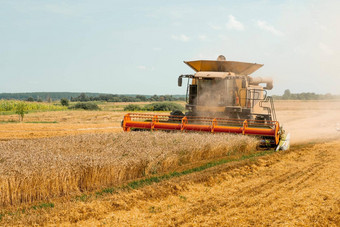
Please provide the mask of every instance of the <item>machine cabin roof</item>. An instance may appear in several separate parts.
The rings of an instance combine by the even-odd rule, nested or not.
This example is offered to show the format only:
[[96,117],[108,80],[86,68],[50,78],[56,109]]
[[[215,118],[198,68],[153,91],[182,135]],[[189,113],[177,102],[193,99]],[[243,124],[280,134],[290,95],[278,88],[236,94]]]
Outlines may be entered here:
[[213,78],[217,79],[215,78],[225,79],[227,77],[235,77],[235,73],[231,72],[222,72],[206,71],[200,71],[202,72],[197,72],[194,76],[194,78],[204,78],[204,79],[209,78]]
[[198,60],[196,61],[184,61],[187,65],[197,72],[205,71],[214,72],[232,72],[239,75],[250,75],[264,65],[260,64],[231,61],[224,61],[202,60]]

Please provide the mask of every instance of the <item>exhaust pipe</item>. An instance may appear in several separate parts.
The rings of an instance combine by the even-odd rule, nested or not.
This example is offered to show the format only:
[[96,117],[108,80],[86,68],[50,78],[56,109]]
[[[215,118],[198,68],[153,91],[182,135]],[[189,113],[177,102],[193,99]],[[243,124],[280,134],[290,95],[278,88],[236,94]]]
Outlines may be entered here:
[[270,91],[273,87],[273,82],[272,78],[266,77],[250,77],[250,79],[249,84],[252,85],[258,85],[262,83],[266,83],[266,87],[263,88]]

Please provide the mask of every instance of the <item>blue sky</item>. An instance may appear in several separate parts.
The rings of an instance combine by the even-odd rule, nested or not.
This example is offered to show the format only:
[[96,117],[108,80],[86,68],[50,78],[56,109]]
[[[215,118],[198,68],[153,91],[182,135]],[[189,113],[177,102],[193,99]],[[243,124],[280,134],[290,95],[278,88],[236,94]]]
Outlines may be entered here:
[[0,88],[0,92],[70,91],[83,92],[99,92],[125,94],[185,94],[185,88],[177,88],[177,76],[194,72],[182,62],[189,60],[207,59],[214,60],[222,53],[229,60],[265,64],[253,76],[274,77],[274,88],[271,94],[282,94],[285,89],[289,89],[293,92],[311,92],[340,94],[340,52],[339,32],[340,22],[340,1],[331,0],[321,1],[279,1],[230,1],[226,0],[204,1],[168,1],[164,0],[126,1],[115,0],[111,1],[70,1],[38,0],[32,1],[0,0]]

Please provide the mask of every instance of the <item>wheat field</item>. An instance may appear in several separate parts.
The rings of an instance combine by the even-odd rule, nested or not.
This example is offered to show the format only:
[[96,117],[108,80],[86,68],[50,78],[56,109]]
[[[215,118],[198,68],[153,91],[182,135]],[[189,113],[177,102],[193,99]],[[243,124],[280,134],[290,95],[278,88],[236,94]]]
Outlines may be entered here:
[[178,167],[204,160],[212,159],[235,154],[247,154],[256,150],[257,140],[250,137],[231,135],[212,135],[192,133],[139,132],[125,133],[92,134],[25,140],[13,140],[0,142],[0,206],[4,207],[12,205],[18,205],[24,203],[30,203],[60,196],[70,195],[121,184],[134,179],[174,170]]
[[[63,225],[67,226],[74,225],[84,226],[104,225],[115,226],[124,224],[138,226],[180,225],[186,223],[190,225],[204,224],[217,225],[223,224],[266,225],[274,224],[329,225],[339,226],[339,160],[339,144],[340,102],[322,101],[280,101],[275,103],[279,122],[291,134],[292,150],[287,152],[281,152],[261,157],[256,155],[267,152],[256,151],[256,140],[247,137],[222,134],[213,135],[209,134],[146,132],[121,133],[120,121],[126,112],[98,111],[71,111],[33,112],[26,115],[23,123],[15,122],[16,115],[0,115],[0,225]],[[228,163],[198,172],[168,179],[132,190],[132,187],[126,190],[132,183],[188,170],[222,160],[243,160]],[[109,189],[118,189],[113,193],[100,193]],[[315,146],[306,146],[306,142],[320,143]],[[333,143],[323,143],[330,140],[338,141]],[[256,158],[242,159],[247,156]]]

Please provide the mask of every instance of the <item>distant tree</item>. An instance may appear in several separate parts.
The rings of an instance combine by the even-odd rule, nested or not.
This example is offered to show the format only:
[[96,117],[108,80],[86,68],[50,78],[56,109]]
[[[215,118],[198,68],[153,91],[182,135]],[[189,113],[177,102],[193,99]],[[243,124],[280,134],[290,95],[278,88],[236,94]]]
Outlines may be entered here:
[[158,103],[154,103],[148,104],[144,106],[143,110],[150,111],[183,111],[184,109],[185,108],[181,105],[177,103],[167,102],[162,102]]
[[15,113],[19,115],[19,121],[23,121],[25,113],[27,113],[27,104],[24,102],[19,102],[16,107],[16,109]]
[[141,111],[142,109],[142,107],[138,105],[132,104],[130,104],[124,107],[124,111]]
[[99,106],[95,103],[85,102],[79,102],[81,103],[76,103],[75,106],[71,107],[68,108],[70,109],[77,109],[92,110],[100,110]]
[[109,100],[112,102],[121,102],[121,98],[119,97],[113,97]]
[[33,97],[29,97],[25,100],[29,102],[34,102],[35,101]]
[[89,99],[86,95],[85,93],[81,93],[78,98],[80,100],[78,101],[84,102],[89,101]]
[[39,99],[38,97],[37,102],[43,102],[43,101],[40,97]]
[[286,89],[284,92],[283,96],[281,97],[284,99],[290,99],[291,95],[291,93],[289,89]]
[[136,98],[140,100],[141,101],[147,101],[147,98],[143,95],[136,95]]
[[60,101],[61,105],[64,106],[69,106],[69,100],[66,98],[62,98]]
[[153,96],[149,98],[149,101],[158,101],[158,96],[157,95],[153,95]]

